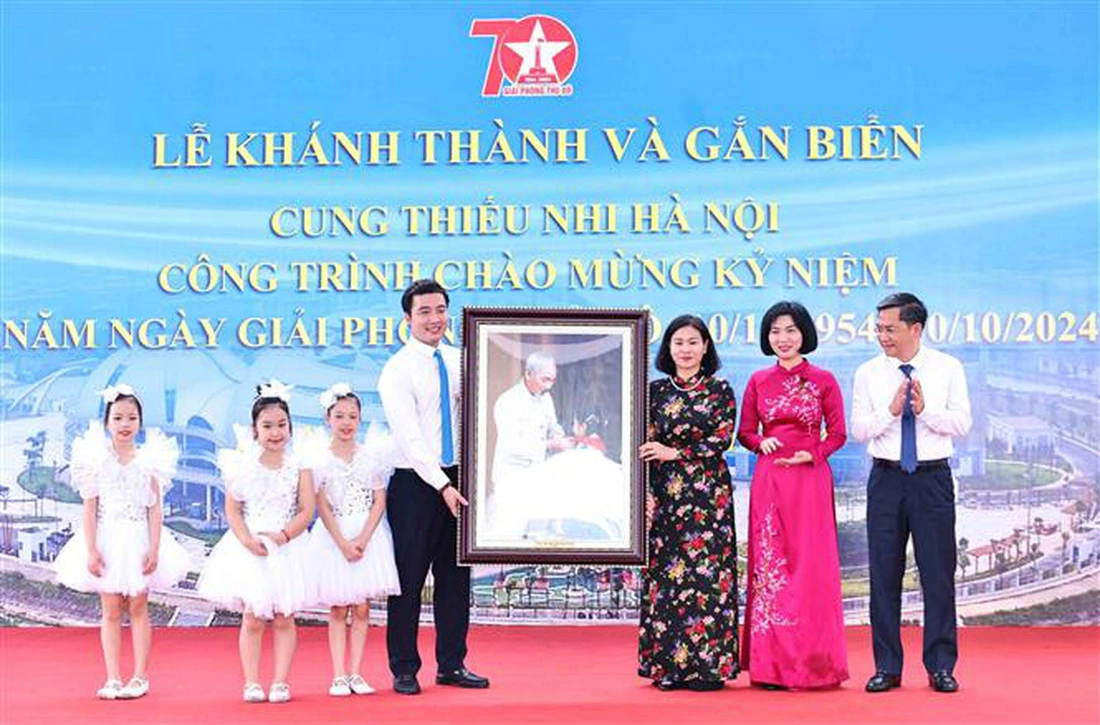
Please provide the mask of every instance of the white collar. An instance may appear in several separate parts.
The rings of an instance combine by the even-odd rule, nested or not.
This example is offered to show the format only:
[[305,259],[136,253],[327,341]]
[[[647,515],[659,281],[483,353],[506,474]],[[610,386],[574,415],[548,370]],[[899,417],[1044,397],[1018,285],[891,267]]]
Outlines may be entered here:
[[433,357],[436,351],[442,349],[443,343],[441,342],[439,346],[431,346],[410,335],[406,342],[406,347],[416,354],[425,357]]
[[892,369],[896,369],[905,364],[911,365],[914,370],[918,370],[927,365],[928,359],[925,346],[921,344],[916,354],[908,361],[904,362],[897,358],[888,356],[884,353],[881,354],[885,364]]

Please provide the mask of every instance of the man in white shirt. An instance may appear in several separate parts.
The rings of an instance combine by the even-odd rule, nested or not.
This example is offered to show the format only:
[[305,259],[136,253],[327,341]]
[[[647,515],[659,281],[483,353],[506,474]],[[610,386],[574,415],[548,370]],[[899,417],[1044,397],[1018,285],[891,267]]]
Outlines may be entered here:
[[870,610],[876,671],[866,685],[867,692],[882,692],[900,686],[903,658],[900,631],[902,583],[905,570],[907,541],[911,533],[924,601],[923,661],[932,687],[938,692],[954,692],[959,688],[953,672],[957,657],[957,639],[954,576],[956,557],[954,485],[949,462],[953,452],[952,438],[967,435],[972,423],[964,369],[958,359],[920,344],[928,310],[914,294],[897,292],[879,303],[876,330],[883,354],[861,365],[855,375],[850,433],[857,440],[865,442],[874,462],[868,483],[867,518],[870,565]]
[[[555,360],[545,352],[534,352],[526,359],[524,378],[500,395],[494,405],[494,421],[497,435],[493,459],[492,473],[494,508],[499,515],[494,514],[494,519],[524,521],[528,517],[519,515],[528,508],[524,504],[531,493],[525,483],[525,477],[532,467],[546,460],[549,451],[567,449],[571,444],[557,419],[555,405],[550,392],[556,380],[557,372]],[[513,536],[523,531],[510,531]]]
[[433,608],[436,631],[437,684],[479,689],[488,687],[490,682],[465,668],[466,642],[469,620],[470,569],[456,564],[458,509],[467,502],[457,489],[457,428],[460,398],[460,352],[442,342],[448,325],[449,295],[439,284],[431,280],[417,280],[402,295],[402,309],[411,334],[407,342],[384,366],[377,386],[390,429],[398,446],[398,461],[387,492],[387,513],[393,534],[395,557],[402,593],[388,598],[387,627],[387,650],[396,693],[412,695],[421,692],[416,676],[421,666],[417,645],[421,592],[430,566],[434,579]]

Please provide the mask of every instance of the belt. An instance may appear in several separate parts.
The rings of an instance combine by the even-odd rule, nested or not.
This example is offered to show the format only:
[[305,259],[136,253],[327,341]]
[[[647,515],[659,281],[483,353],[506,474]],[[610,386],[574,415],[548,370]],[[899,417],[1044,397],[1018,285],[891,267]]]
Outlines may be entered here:
[[[942,459],[920,461],[917,466],[917,470],[930,470],[950,468],[950,459],[944,458]],[[899,461],[879,458],[874,458],[874,465],[880,467],[895,469],[901,469],[901,465]]]

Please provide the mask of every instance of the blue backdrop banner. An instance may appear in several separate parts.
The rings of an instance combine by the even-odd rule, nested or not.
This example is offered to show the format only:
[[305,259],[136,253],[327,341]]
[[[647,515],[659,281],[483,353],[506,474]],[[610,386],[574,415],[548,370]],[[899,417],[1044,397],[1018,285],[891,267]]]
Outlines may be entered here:
[[[216,449],[234,444],[232,425],[246,423],[256,383],[273,377],[295,385],[292,415],[297,426],[323,425],[316,394],[342,380],[361,393],[367,420],[384,421],[376,389],[380,368],[407,336],[398,299],[411,279],[433,276],[450,291],[454,342],[462,306],[648,308],[654,344],[671,317],[691,311],[708,321],[727,377],[739,395],[752,371],[770,364],[759,348],[761,314],[775,301],[795,298],[812,310],[822,342],[812,361],[834,373],[849,401],[855,367],[875,354],[874,304],[892,291],[915,291],[931,309],[924,341],[963,360],[974,411],[974,430],[956,445],[959,614],[965,623],[1100,623],[1096,573],[1100,548],[1100,357],[1098,309],[1098,12],[1096,3],[584,3],[363,3],[10,2],[0,6],[0,270],[2,315],[0,533],[2,624],[93,622],[99,603],[56,585],[50,564],[82,515],[68,470],[72,438],[103,410],[98,390],[123,381],[138,389],[147,423],[177,438],[184,456],[165,501],[166,524],[195,558],[189,578],[155,596],[159,621],[186,624],[228,622],[193,593],[204,556],[226,527]],[[486,566],[475,569],[474,618],[548,621],[637,618],[639,576],[632,569]],[[867,620],[866,451],[852,441],[833,456],[846,618]],[[754,456],[736,447],[726,455],[735,478],[738,531],[744,533]],[[905,618],[919,618],[921,602],[914,569],[906,579]]]

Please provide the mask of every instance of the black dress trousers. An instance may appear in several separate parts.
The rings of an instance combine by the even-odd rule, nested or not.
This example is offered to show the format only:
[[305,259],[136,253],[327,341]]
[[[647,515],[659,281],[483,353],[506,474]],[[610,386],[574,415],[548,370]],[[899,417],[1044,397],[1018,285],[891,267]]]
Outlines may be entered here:
[[875,462],[868,481],[867,518],[870,564],[870,612],[876,670],[893,675],[901,675],[903,659],[900,631],[902,584],[905,570],[907,541],[911,533],[924,602],[923,664],[928,672],[953,671],[957,658],[957,635],[954,576],[956,560],[954,487],[950,468],[946,463],[922,464],[911,474],[903,472],[895,463]]
[[[387,513],[393,536],[396,565],[402,594],[388,597],[387,628],[387,647],[391,672],[395,675],[416,675],[422,665],[417,646],[417,637],[421,606],[421,592],[430,567],[434,578],[433,608],[436,631],[436,659],[439,672],[451,672],[464,666],[469,618],[470,568],[457,565],[457,520],[451,513],[438,490],[423,480],[411,469],[397,469],[391,479],[387,494]],[[457,482],[457,465],[443,469],[452,482]]]

